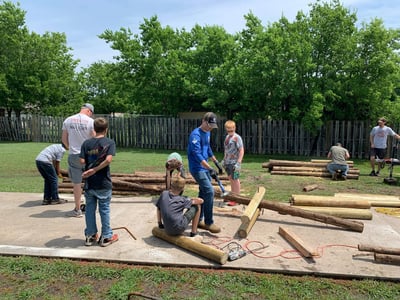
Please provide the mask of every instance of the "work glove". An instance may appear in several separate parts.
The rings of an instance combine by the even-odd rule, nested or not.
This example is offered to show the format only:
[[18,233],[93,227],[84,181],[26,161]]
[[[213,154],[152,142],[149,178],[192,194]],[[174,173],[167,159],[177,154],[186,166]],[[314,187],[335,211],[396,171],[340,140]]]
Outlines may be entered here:
[[223,168],[225,168],[225,162],[223,159],[220,163]]
[[209,171],[211,178],[212,178],[216,180],[217,178],[217,173],[214,169],[210,169]]
[[218,168],[218,172],[220,176],[221,175],[223,174],[223,170],[222,167],[218,161],[216,161],[214,162],[216,166]]
[[237,162],[234,166],[234,171],[239,172],[241,169],[241,163]]

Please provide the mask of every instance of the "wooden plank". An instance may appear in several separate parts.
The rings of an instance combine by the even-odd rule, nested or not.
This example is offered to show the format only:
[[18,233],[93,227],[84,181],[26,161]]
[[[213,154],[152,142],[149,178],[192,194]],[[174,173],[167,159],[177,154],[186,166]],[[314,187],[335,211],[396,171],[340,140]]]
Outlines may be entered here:
[[301,253],[304,257],[311,258],[318,255],[318,253],[309,246],[295,234],[287,229],[282,228],[284,227],[279,227],[279,234],[292,245],[295,249]]

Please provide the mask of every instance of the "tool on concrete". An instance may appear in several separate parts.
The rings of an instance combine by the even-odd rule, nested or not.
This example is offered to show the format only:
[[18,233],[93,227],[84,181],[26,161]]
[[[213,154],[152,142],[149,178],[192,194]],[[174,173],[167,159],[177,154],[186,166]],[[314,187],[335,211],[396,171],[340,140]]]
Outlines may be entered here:
[[228,252],[228,261],[233,261],[241,258],[245,256],[250,253],[252,253],[256,251],[264,249],[270,246],[266,245],[250,250],[248,250],[246,251],[239,243],[235,242],[232,242],[227,245],[223,248],[227,247],[229,249]]

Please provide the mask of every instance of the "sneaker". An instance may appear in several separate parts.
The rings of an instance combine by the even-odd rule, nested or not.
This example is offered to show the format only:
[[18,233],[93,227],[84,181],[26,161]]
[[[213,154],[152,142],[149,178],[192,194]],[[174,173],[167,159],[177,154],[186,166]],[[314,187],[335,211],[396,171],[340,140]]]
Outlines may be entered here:
[[48,205],[52,202],[50,200],[46,199],[45,198],[42,202],[42,205]]
[[345,180],[347,180],[347,176],[346,175],[342,175],[342,179]]
[[208,225],[206,225],[202,220],[200,223],[199,221],[198,227],[209,231],[212,233],[219,233],[221,230],[218,226],[214,224]]
[[230,201],[226,204],[229,206],[234,206],[239,205],[234,201]]
[[61,199],[52,200],[50,204],[54,205],[55,204],[63,204],[69,202],[65,199],[63,199],[59,198]]
[[380,172],[378,170],[375,174],[375,176],[379,176]]
[[372,173],[369,174],[369,176],[377,176],[374,170],[370,172]]
[[119,239],[117,234],[113,234],[111,238],[105,238],[101,237],[99,240],[99,243],[101,247],[105,247],[110,245],[115,242]]
[[188,238],[193,241],[198,243],[202,243],[203,239],[203,237],[199,235],[194,235],[196,236],[192,236]]
[[98,234],[97,233],[91,236],[86,236],[85,245],[86,246],[91,246],[95,243],[96,243],[98,238]]
[[333,181],[337,180],[337,175],[336,171],[333,175],[332,173],[332,180],[335,180]]
[[82,211],[80,209],[78,210],[73,209],[73,210],[69,212],[68,211],[66,215],[69,217],[74,217],[79,218],[83,217]]

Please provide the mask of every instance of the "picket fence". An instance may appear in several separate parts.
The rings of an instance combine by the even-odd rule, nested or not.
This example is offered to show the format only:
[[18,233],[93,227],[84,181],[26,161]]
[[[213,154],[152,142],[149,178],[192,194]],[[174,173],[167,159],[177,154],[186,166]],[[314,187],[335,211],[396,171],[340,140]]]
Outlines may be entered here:
[[[368,121],[331,121],[326,123],[314,133],[306,131],[300,123],[281,120],[248,120],[237,122],[237,132],[242,136],[246,153],[250,154],[281,155],[292,155],[325,157],[331,145],[340,141],[350,152],[352,158],[367,158],[369,150],[369,134],[373,124]],[[110,124],[108,136],[115,140],[117,147],[126,148],[132,148],[185,151],[188,143],[188,138],[192,130],[201,124],[201,119],[185,119],[154,116],[133,116],[115,117],[107,116]],[[25,142],[42,142],[55,143],[61,141],[62,124],[65,118],[59,117],[29,115],[18,118],[0,117],[0,141]],[[223,142],[225,135],[224,124],[225,120],[221,119],[218,123],[219,128],[212,131],[211,142],[214,152],[223,152]],[[391,139],[387,150],[391,150]],[[398,127],[391,126],[398,133]]]

